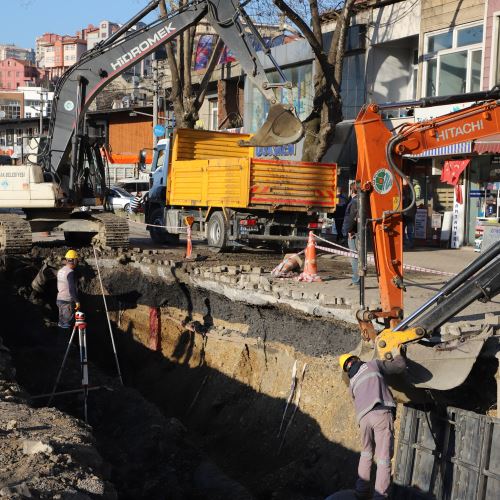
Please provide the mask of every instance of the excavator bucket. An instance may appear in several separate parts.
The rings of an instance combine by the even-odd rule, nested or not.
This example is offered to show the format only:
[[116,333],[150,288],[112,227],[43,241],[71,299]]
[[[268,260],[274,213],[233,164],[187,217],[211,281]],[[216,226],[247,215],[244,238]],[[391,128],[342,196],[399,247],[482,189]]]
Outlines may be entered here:
[[267,119],[261,128],[247,141],[240,141],[240,146],[247,146],[251,147],[256,146],[277,146],[296,143],[303,137],[304,133],[302,124],[295,114],[286,106],[282,104],[276,104],[271,106]]
[[[406,349],[407,370],[405,376],[395,375],[387,378],[396,398],[401,402],[413,401],[418,402],[423,396],[423,391],[428,389],[442,391],[453,389],[463,384],[470,373],[486,341],[493,335],[492,327],[486,327],[479,333],[475,335],[459,336],[437,344],[426,343],[422,342],[407,344]],[[353,352],[364,361],[368,361],[377,357],[376,352],[372,345],[362,341]]]
[[409,344],[407,348],[407,380],[410,384],[418,389],[450,390],[464,383],[487,339],[492,335],[493,331],[492,327],[487,327],[476,336],[460,336],[454,339],[433,346],[420,343]]

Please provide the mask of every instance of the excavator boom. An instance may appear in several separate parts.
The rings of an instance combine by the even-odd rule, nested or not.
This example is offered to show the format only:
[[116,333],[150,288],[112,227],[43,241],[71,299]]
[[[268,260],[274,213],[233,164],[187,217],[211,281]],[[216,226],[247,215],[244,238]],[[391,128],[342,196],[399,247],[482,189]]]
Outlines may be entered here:
[[[461,384],[470,371],[484,343],[489,336],[485,333],[469,339],[461,338],[450,342],[439,335],[439,328],[475,300],[490,300],[500,292],[500,242],[496,244],[470,266],[444,286],[437,295],[403,321],[403,232],[402,215],[407,208],[403,208],[402,192],[404,180],[409,187],[413,197],[410,206],[415,203],[415,194],[411,183],[402,170],[403,155],[418,155],[426,150],[498,134],[500,130],[500,97],[498,88],[490,92],[458,97],[461,102],[470,102],[474,99],[487,99],[469,107],[431,120],[402,126],[391,132],[382,121],[381,110],[375,103],[365,106],[358,115],[355,125],[358,147],[358,168],[356,177],[360,190],[358,230],[361,247],[359,254],[361,280],[360,295],[360,309],[356,312],[363,339],[374,343],[378,357],[390,360],[392,348],[407,344],[409,358],[412,363],[412,386],[439,389],[448,389]],[[370,311],[364,304],[364,275],[366,271],[366,240],[370,227],[373,235],[376,269],[382,308]],[[433,99],[435,105],[453,102],[450,96]],[[374,327],[374,321],[383,321],[385,329],[379,334]],[[419,105],[430,105],[426,100],[422,100]]]
[[[150,4],[107,40],[87,53],[63,75],[56,89],[48,143],[45,153],[45,169],[67,178],[63,185],[69,193],[75,192],[75,186],[81,177],[77,159],[77,142],[80,135],[83,118],[90,105],[106,85],[160,47],[206,17],[215,31],[234,54],[244,71],[271,104],[273,123],[264,125],[265,132],[256,134],[250,145],[279,145],[297,142],[303,136],[303,128],[291,106],[278,103],[272,86],[269,82],[246,31],[249,26],[256,35],[255,28],[239,3],[222,0],[194,0],[177,11],[130,34],[127,30],[158,6],[159,0],[153,0]],[[282,82],[281,86],[289,88],[288,82]]]

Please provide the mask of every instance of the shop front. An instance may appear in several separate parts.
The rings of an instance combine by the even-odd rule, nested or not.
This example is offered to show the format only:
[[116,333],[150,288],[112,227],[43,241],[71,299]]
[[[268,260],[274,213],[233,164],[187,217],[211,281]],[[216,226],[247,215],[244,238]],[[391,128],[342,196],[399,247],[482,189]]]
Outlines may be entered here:
[[477,155],[468,172],[468,210],[467,214],[468,234],[468,244],[474,245],[478,251],[486,240],[489,244],[491,239],[497,239],[500,232],[500,135],[475,141],[473,150]]

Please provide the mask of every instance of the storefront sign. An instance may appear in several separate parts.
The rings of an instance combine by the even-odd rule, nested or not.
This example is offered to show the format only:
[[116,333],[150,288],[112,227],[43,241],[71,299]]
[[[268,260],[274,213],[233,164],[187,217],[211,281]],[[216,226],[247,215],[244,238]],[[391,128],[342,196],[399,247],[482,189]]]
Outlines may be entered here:
[[255,147],[255,153],[257,157],[262,157],[285,156],[291,156],[295,155],[295,144],[288,144],[283,146],[263,147]]
[[483,190],[470,190],[469,195],[470,198],[481,198],[485,196],[485,191]]
[[441,224],[442,214],[438,213],[434,213],[432,214],[431,223],[431,227],[434,229],[439,229],[441,228]]
[[427,227],[427,209],[417,209],[415,219],[415,228],[414,235],[416,239],[426,239]]
[[[465,204],[457,202],[456,190],[455,192],[454,197],[453,213],[452,216],[451,241],[451,248],[455,249],[459,248],[463,245],[464,241],[465,208]],[[458,186],[462,193],[462,200],[465,195],[464,190],[464,185]]]

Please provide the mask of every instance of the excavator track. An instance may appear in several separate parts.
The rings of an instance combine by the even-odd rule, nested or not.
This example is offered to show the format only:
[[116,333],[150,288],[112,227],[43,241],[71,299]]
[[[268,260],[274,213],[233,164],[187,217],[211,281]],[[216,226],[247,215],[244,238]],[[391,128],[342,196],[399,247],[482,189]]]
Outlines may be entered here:
[[92,218],[100,222],[98,234],[93,238],[92,243],[103,247],[118,248],[127,248],[129,245],[129,228],[127,220],[110,213],[103,213],[101,214],[93,214]]
[[0,214],[0,253],[7,254],[23,254],[27,253],[31,250],[32,242],[32,236],[30,223],[20,216],[15,214]]

